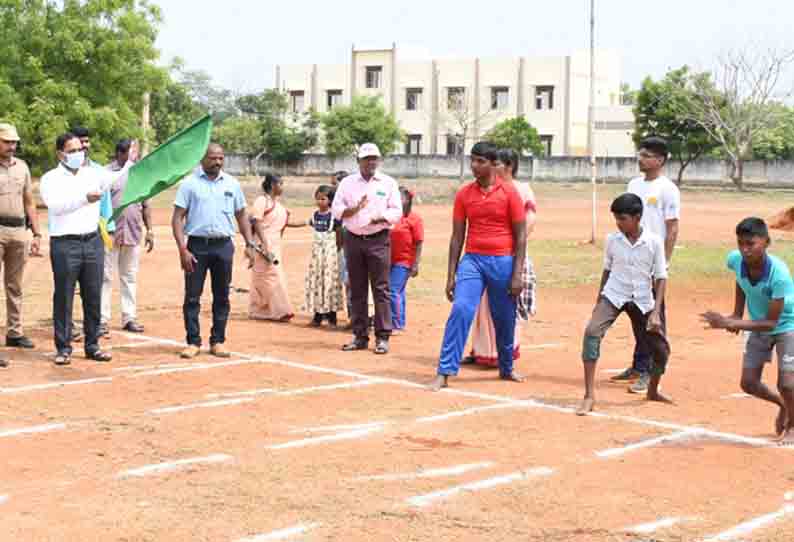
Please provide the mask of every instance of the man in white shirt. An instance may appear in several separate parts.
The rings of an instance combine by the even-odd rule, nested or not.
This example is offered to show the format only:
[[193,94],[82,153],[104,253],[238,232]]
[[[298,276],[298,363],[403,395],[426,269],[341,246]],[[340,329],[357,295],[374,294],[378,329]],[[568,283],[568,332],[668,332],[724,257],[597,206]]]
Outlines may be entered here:
[[[50,256],[53,269],[54,283],[53,315],[56,352],[55,363],[59,365],[68,365],[72,357],[71,335],[73,302],[76,285],[79,281],[84,315],[85,354],[88,359],[101,362],[111,361],[111,355],[101,350],[99,344],[100,305],[104,258],[104,246],[98,231],[100,213],[99,202],[103,194],[120,174],[126,174],[129,164],[119,172],[114,173],[88,165],[80,138],[73,133],[65,133],[57,138],[56,147],[59,163],[58,167],[42,176],[40,190],[42,198],[48,209],[50,242]],[[131,153],[133,161],[138,152],[136,147]]]
[[[668,268],[671,261],[678,235],[681,205],[680,190],[663,172],[668,155],[668,145],[665,139],[656,136],[644,139],[640,144],[638,156],[638,166],[643,175],[631,180],[628,185],[627,192],[638,195],[643,202],[643,214],[641,224],[644,230],[655,234],[661,238],[664,244],[664,251]],[[632,366],[610,379],[616,382],[633,382],[628,389],[633,393],[645,393],[648,387],[649,375],[650,353],[642,349],[639,339],[635,336],[635,347]],[[663,303],[660,309],[663,330],[666,334],[666,311]]]
[[628,193],[620,196],[612,203],[611,209],[619,231],[608,236],[605,248],[604,268],[595,309],[584,333],[582,357],[585,376],[585,397],[576,415],[585,415],[593,410],[595,403],[594,382],[595,368],[600,355],[600,346],[605,334],[622,312],[626,312],[630,318],[635,336],[644,350],[652,354],[652,361],[647,369],[651,375],[646,393],[648,401],[672,402],[659,391],[659,383],[665,371],[670,353],[670,347],[663,328],[661,314],[666,288],[667,266],[661,237],[640,226],[644,203],[637,195]]

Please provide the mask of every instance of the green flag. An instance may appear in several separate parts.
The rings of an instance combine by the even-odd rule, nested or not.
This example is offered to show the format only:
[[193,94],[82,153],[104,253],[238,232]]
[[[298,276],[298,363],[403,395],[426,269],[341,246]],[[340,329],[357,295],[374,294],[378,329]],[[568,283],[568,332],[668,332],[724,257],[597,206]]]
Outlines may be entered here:
[[115,220],[127,206],[150,199],[175,184],[187,175],[203,158],[209,145],[212,129],[211,115],[207,115],[190,126],[173,136],[136,164],[130,168],[120,204],[114,211],[111,220]]

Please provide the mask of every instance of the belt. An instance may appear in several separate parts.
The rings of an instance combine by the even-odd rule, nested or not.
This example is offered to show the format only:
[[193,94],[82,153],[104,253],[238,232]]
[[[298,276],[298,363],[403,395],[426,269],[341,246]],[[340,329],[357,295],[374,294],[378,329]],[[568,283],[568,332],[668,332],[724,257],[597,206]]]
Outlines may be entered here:
[[88,241],[93,239],[99,234],[95,231],[90,233],[84,234],[72,234],[56,236],[51,236],[51,239],[56,240],[63,240],[84,241]]
[[371,234],[358,235],[354,233],[347,229],[348,234],[358,239],[365,240],[377,239],[390,231],[389,229],[383,229],[379,231]]
[[17,217],[10,217],[0,216],[0,226],[9,227],[26,227],[26,218],[22,217],[23,218]]
[[188,242],[200,243],[208,245],[224,244],[230,241],[232,239],[229,237],[207,237],[193,236],[189,236]]

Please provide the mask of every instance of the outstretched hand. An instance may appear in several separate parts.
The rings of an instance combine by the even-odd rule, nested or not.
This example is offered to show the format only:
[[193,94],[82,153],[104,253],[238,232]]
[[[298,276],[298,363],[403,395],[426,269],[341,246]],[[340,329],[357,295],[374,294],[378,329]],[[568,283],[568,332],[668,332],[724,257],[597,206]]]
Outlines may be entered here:
[[708,324],[707,328],[716,329],[731,329],[729,319],[722,315],[714,311],[709,311],[700,314],[701,322]]

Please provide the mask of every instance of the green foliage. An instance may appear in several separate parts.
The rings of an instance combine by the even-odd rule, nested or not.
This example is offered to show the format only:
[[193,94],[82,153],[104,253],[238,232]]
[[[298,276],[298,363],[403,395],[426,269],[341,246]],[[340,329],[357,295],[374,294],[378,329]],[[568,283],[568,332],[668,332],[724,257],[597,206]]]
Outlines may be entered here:
[[221,144],[227,153],[240,154],[244,155],[249,158],[254,157],[263,150],[263,140],[261,126],[257,119],[249,117],[235,117],[227,119],[223,124],[214,127],[213,141]]
[[779,122],[773,127],[763,131],[753,140],[752,154],[755,159],[770,160],[789,160],[794,159],[794,109],[781,104],[774,104],[769,107],[778,110]]
[[694,74],[686,66],[668,72],[662,80],[654,81],[649,77],[643,81],[641,89],[637,92],[634,110],[635,118],[635,131],[632,138],[637,146],[643,138],[652,135],[662,136],[668,140],[672,157],[679,162],[678,183],[682,182],[684,170],[692,161],[716,148],[718,144],[703,127],[693,120],[691,113],[699,96],[692,90],[692,83],[695,78],[703,78],[703,74]]
[[54,139],[72,125],[84,125],[93,131],[92,154],[97,161],[105,161],[111,154],[116,141],[123,137],[139,137],[143,95],[145,91],[160,88],[167,83],[167,73],[155,65],[158,54],[155,43],[160,16],[159,9],[142,0],[65,0],[61,3],[42,0],[0,0],[0,39],[3,44],[3,61],[0,65],[0,120],[15,123],[23,140],[21,156],[29,161],[35,175],[55,165]]
[[528,152],[535,156],[543,156],[545,153],[545,148],[536,129],[523,117],[514,117],[516,118],[507,119],[498,123],[486,134],[485,138],[500,147],[514,150],[520,157]]
[[398,142],[404,140],[404,135],[395,117],[386,111],[379,97],[360,97],[354,97],[350,105],[336,106],[329,112],[322,116],[321,121],[325,136],[324,141],[326,153],[330,156],[335,157],[353,154],[359,145],[369,142],[377,144],[383,155],[393,152]]
[[154,132],[152,139],[156,145],[160,144],[207,113],[208,111],[193,99],[185,86],[174,80],[173,75],[175,69],[172,65],[171,71],[172,75],[161,89],[151,93],[150,112],[150,122]]

